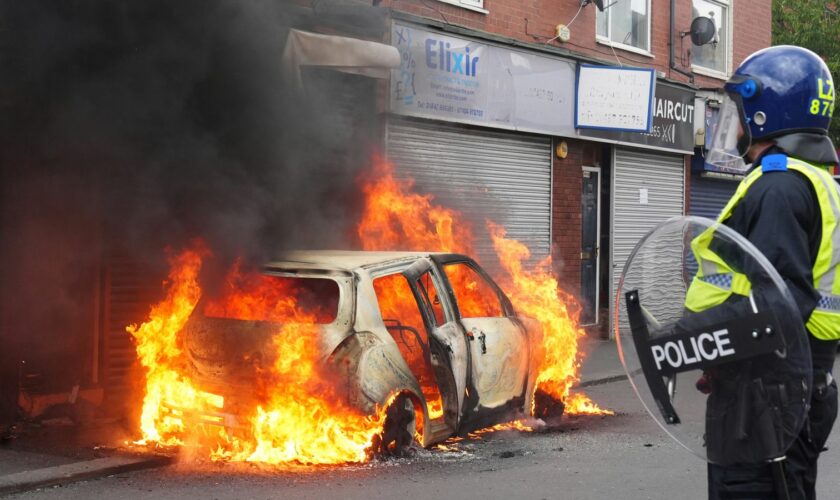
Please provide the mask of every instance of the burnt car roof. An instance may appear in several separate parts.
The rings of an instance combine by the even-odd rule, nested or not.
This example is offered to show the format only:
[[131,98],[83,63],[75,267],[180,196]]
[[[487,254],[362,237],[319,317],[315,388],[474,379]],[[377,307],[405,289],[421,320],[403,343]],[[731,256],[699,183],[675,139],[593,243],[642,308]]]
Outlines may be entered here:
[[408,260],[444,254],[440,252],[413,252],[391,251],[356,251],[334,250],[318,250],[304,251],[285,251],[271,261],[265,264],[266,269],[277,268],[303,267],[313,269],[329,269],[351,271],[358,268],[371,267],[403,260]]

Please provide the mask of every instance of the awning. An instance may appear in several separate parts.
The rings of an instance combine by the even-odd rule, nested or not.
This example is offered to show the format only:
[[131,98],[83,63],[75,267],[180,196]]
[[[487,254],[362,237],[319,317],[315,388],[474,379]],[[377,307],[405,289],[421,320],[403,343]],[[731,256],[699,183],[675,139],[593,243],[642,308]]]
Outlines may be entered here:
[[292,29],[289,33],[282,58],[283,63],[301,86],[300,70],[302,66],[322,67],[344,72],[377,78],[388,78],[390,70],[400,67],[400,54],[396,48],[385,44],[346,37],[313,33]]

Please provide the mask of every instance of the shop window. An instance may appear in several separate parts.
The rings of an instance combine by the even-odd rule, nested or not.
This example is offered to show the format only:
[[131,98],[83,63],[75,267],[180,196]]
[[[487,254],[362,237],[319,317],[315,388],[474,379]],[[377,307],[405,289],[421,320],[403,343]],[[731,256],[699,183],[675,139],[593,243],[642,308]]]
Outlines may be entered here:
[[626,0],[618,2],[612,2],[611,6],[603,11],[596,11],[596,37],[599,41],[631,50],[649,53],[650,49],[650,0]]
[[693,46],[691,56],[693,69],[701,73],[705,70],[713,72],[714,76],[727,77],[729,70],[730,26],[730,2],[726,0],[692,0],[692,19],[701,16],[710,18],[715,25],[716,33],[712,42],[701,46]]
[[464,263],[455,263],[444,266],[445,272],[454,292],[460,313],[462,318],[499,317],[503,317],[504,315],[500,299],[493,286],[482,276],[470,266]]

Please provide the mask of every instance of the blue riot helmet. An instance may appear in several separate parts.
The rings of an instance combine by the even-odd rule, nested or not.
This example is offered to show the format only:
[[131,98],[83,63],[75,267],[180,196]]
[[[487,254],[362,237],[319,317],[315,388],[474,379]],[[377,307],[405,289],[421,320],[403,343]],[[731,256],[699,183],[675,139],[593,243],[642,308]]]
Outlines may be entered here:
[[829,69],[821,58],[810,50],[794,46],[775,46],[758,51],[748,57],[724,86],[725,94],[721,104],[718,122],[712,133],[712,142],[705,161],[728,170],[746,170],[743,158],[752,143],[761,140],[771,141],[790,155],[816,164],[838,163],[837,153],[827,134],[835,104],[835,88]]

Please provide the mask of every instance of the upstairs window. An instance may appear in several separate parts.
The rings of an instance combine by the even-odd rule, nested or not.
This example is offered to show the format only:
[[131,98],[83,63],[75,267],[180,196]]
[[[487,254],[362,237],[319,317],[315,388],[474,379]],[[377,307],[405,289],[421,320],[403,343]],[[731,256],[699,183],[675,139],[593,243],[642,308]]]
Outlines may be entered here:
[[730,26],[730,0],[692,0],[692,19],[701,16],[711,18],[716,28],[716,34],[713,42],[702,46],[692,46],[692,66],[695,71],[702,73],[706,70],[710,72],[715,76],[727,77],[729,70]]
[[483,13],[488,13],[484,8],[484,0],[437,0],[444,3],[456,5],[471,10],[477,11]]
[[597,29],[596,36],[599,41],[618,46],[622,48],[646,53],[650,53],[650,0],[619,0],[612,3],[610,7],[603,11],[597,11],[596,16]]

